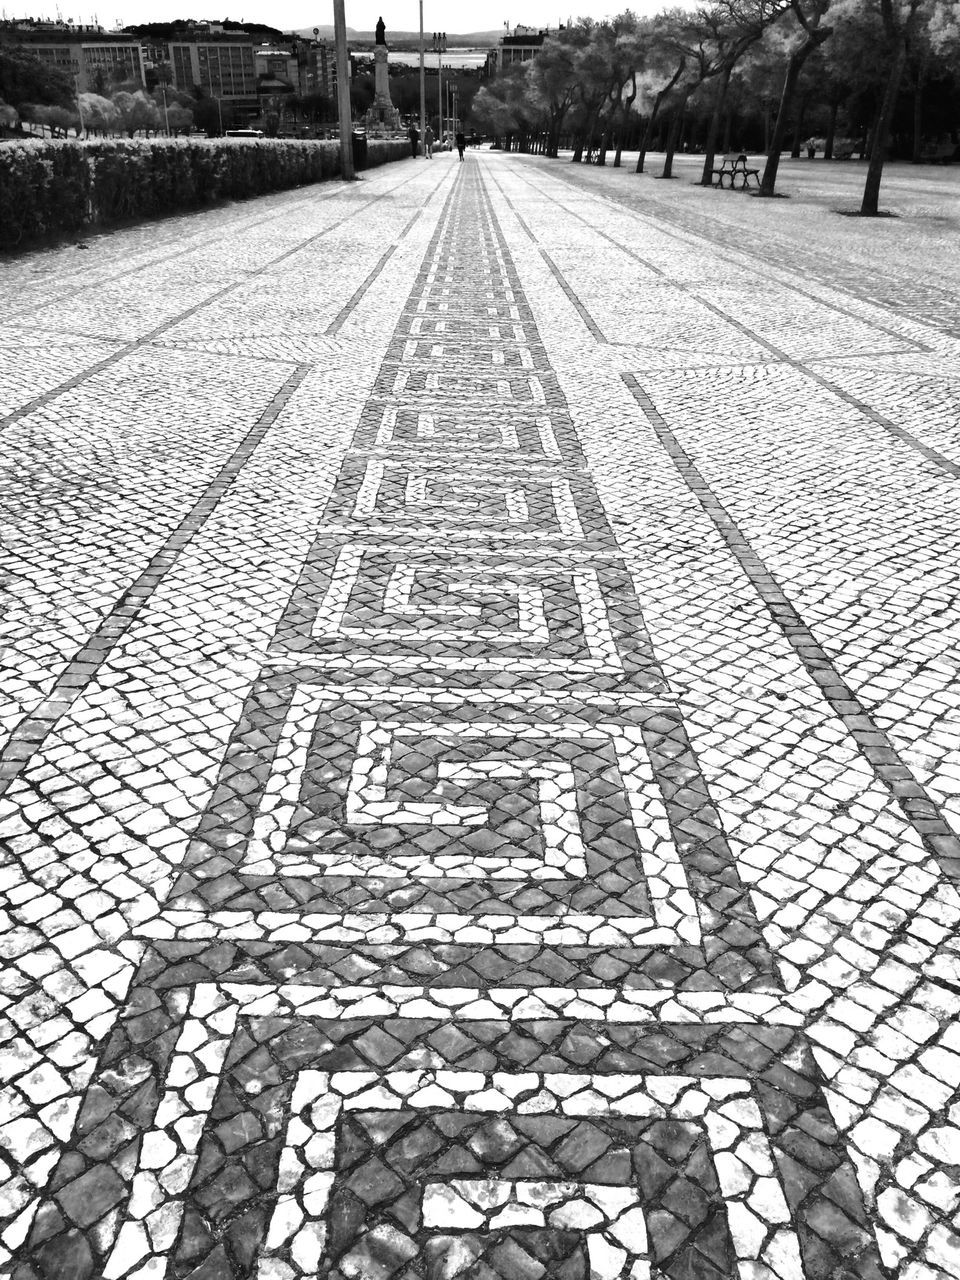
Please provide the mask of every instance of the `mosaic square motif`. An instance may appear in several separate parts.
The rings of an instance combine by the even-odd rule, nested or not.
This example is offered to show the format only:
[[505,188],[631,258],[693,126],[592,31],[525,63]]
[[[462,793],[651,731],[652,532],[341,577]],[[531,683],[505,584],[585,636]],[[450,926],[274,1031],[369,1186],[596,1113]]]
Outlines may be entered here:
[[432,684],[442,672],[449,681],[473,678],[547,676],[589,681],[601,688],[665,689],[649,640],[639,625],[630,578],[619,560],[545,564],[495,551],[451,552],[353,542],[338,545],[321,536],[311,552],[273,642],[272,654],[312,658],[353,673],[420,673]]
[[[285,925],[304,918],[312,941],[364,949],[372,973],[393,957],[390,982],[453,982],[471,965],[460,985],[485,986],[514,976],[530,985],[572,982],[591,964],[627,986],[690,983],[693,989],[775,985],[772,961],[675,711],[646,708],[618,717],[583,707],[578,717],[546,705],[533,717],[520,708],[455,702],[445,714],[412,714],[409,704],[361,700],[346,708],[335,691],[290,675],[264,679],[254,689],[225,758],[215,795],[196,832],[164,918],[184,924],[193,912],[259,913],[284,936]],[[533,982],[528,962],[535,953],[541,970]]]
[[76,1280],[146,1274],[267,1280],[494,1279],[613,1280],[880,1280],[882,1272],[854,1174],[824,1099],[816,1066],[802,1033],[788,1028],[659,1025],[655,1030],[611,1028],[589,1069],[563,1060],[592,1030],[578,1022],[442,1024],[423,1020],[327,1020],[305,1017],[283,988],[201,983],[184,1004],[162,980],[148,1021],[152,983],[134,993],[81,1109],[72,1142],[54,1172],[15,1280],[59,1275],[68,1258]]
[[549,539],[571,545],[598,538],[614,546],[612,535],[591,486],[578,479],[575,473],[562,474],[473,466],[468,470],[416,462],[347,458],[325,511],[320,532],[335,532],[352,527],[379,534],[442,535],[444,540],[503,538],[509,540]]
[[[385,398],[402,408],[402,401],[412,397],[421,402],[432,402],[432,406],[454,416],[470,421],[488,405],[498,418],[512,407],[528,410],[557,406],[568,419],[565,402],[557,386],[555,375],[545,369],[530,373],[513,370],[496,371],[490,368],[438,366],[432,369],[422,366],[402,365],[396,357],[392,360],[387,356],[374,384],[372,400],[365,407],[362,419],[362,428],[378,430]],[[570,426],[571,445],[575,445],[575,436]],[[403,351],[400,343],[397,354]]]
[[389,455],[414,455],[419,459],[440,455],[455,461],[465,453],[476,453],[505,460],[579,464],[582,457],[578,446],[547,406],[524,406],[519,413],[503,413],[512,406],[507,391],[495,384],[488,391],[505,401],[485,412],[480,404],[475,405],[470,413],[454,412],[445,404],[431,405],[428,400],[418,408],[390,403],[367,407],[353,442],[354,448],[382,450]]

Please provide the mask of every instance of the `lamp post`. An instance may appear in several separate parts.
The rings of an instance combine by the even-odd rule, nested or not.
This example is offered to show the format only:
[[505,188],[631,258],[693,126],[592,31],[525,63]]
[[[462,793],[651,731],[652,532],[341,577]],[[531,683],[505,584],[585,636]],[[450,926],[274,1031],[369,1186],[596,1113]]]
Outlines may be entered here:
[[78,62],[72,59],[70,64],[73,78],[75,82],[75,96],[80,130],[85,132],[82,110],[80,99],[80,70]]
[[438,57],[438,144],[442,149],[443,139],[443,109],[442,86],[442,54],[446,51],[447,43],[446,33],[433,33],[433,48]]
[[424,49],[423,4],[423,0],[419,0],[419,69],[420,91],[420,134],[422,140],[425,130],[425,82]]
[[163,104],[165,131],[166,136],[169,137],[170,133],[166,94],[166,71],[164,70],[159,76]]
[[337,87],[341,157],[341,172],[343,180],[348,181],[353,179],[355,175],[353,162],[351,132],[351,112],[349,76],[344,0],[334,0],[334,18],[337,74]]

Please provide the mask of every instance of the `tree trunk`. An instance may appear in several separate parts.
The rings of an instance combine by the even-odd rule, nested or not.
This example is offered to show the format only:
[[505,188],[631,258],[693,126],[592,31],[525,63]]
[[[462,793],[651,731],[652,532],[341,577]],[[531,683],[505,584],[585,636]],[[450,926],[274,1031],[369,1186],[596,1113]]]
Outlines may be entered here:
[[673,179],[672,168],[675,151],[679,142],[684,122],[684,115],[688,99],[692,90],[692,86],[677,103],[675,116],[671,124],[669,135],[667,140],[664,164],[660,179]]
[[645,127],[640,144],[640,152],[636,169],[637,173],[643,173],[646,153],[653,134],[654,125],[657,124],[660,107],[664,98],[674,87],[685,69],[685,58],[681,58],[677,68],[669,83],[657,93],[650,116]]
[[594,141],[601,108],[598,106],[591,117],[589,123],[587,132],[586,153],[586,163],[590,163],[593,155],[594,147]]
[[[792,101],[803,65],[812,52],[829,37],[833,30],[828,28],[810,33],[807,40],[790,56],[773,134],[767,153],[767,158],[761,182],[760,195],[765,197],[774,195],[780,156]],[[833,132],[835,128],[837,108],[834,104],[831,120],[831,128],[827,145],[832,150]]]
[[870,149],[868,169],[860,211],[861,216],[877,216],[887,134],[896,106],[900,83],[905,65],[907,53],[907,36],[905,31],[899,38],[896,55],[889,74]]
[[806,96],[799,101],[796,118],[791,153],[791,159],[799,159],[801,154],[801,147],[807,103]]
[[825,140],[824,160],[832,160],[835,140],[837,119],[839,108],[839,101],[833,100],[830,105],[830,112],[827,132]]
[[725,115],[722,147],[725,155],[730,152],[732,147],[732,136],[733,114],[733,110],[728,110]]
[[700,185],[707,187],[712,186],[713,169],[715,162],[717,141],[719,134],[721,116],[725,108],[728,90],[733,68],[733,63],[729,63],[724,69],[721,76],[716,104],[711,116],[705,148],[704,162],[700,181]]
[[655,100],[652,112],[645,122],[641,134],[639,142],[639,153],[635,173],[644,173],[644,167],[647,149],[652,136],[653,128],[660,102],[660,94]]
[[922,146],[923,102],[924,70],[922,66],[917,71],[917,79],[913,99],[913,132],[911,160],[913,164],[920,163],[920,158]]
[[621,167],[622,152],[624,137],[628,129],[628,123],[631,118],[631,110],[637,95],[637,84],[635,75],[632,82],[632,92],[628,95],[623,104],[621,124],[617,132],[617,141],[616,152],[613,167],[617,168]]

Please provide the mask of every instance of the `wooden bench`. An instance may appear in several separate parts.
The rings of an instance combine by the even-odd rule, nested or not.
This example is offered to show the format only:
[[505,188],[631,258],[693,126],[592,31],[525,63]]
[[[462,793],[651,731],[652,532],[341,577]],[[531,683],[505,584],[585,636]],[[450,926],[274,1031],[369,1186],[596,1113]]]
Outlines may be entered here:
[[729,189],[734,189],[737,184],[737,178],[740,177],[740,188],[744,189],[748,186],[750,177],[754,177],[759,189],[760,183],[760,169],[748,167],[746,153],[740,153],[735,157],[729,154],[723,156],[721,166],[711,170],[711,183],[715,177],[717,186],[723,188],[725,178],[729,178]]

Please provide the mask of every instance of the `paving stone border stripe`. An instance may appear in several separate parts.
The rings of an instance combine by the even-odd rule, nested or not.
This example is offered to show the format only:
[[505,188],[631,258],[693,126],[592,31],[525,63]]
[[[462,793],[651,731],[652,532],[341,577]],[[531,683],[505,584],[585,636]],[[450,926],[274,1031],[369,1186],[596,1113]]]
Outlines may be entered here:
[[[666,208],[657,201],[650,201],[654,208],[641,211],[621,195],[591,190],[590,194],[597,199],[615,204],[638,217],[654,224],[658,231],[673,238],[696,237],[715,249],[730,252],[729,234],[736,234],[736,227],[731,227],[726,235],[710,235],[704,228],[703,220],[698,220],[697,227],[685,225],[680,210]],[[864,303],[896,310],[895,299],[877,297],[876,293],[858,292],[856,285],[862,281],[862,267],[858,266],[855,274],[846,261],[833,257],[828,270],[817,273],[814,263],[809,260],[801,268],[794,266],[788,270],[818,279],[824,287],[849,293]],[[757,262],[767,272],[780,246],[772,236],[763,248],[753,249],[737,246],[736,252]],[[934,322],[928,306],[920,316],[904,310],[903,314],[910,322],[952,337],[957,337],[957,327]],[[570,186],[582,197],[583,189],[576,186],[574,179],[561,168],[552,175]],[[954,296],[943,289],[942,293],[948,313],[955,316]],[[803,296],[822,300],[791,283],[791,290]],[[836,304],[825,304],[844,314],[853,314]],[[888,278],[883,276],[876,281],[890,287]],[[881,325],[874,326],[883,332],[895,333]],[[676,229],[671,231],[664,224],[671,223]],[[822,259],[822,248],[818,247],[818,257]],[[570,210],[564,211],[578,217]],[[915,343],[921,350],[923,344]]]
[[601,329],[573,291],[565,279],[562,273],[553,260],[541,247],[539,251],[544,261],[568,299],[577,311],[586,327],[597,342],[606,345],[611,345]]
[[[658,233],[687,245],[690,238],[701,238],[712,249],[722,248],[729,252],[728,244],[719,245],[714,239],[683,228],[682,234],[664,226],[656,214],[641,212],[617,197],[594,193],[599,200],[609,200],[633,215],[652,224]],[[591,231],[640,263],[653,274],[672,283],[677,290],[683,292],[694,292],[696,287],[676,281],[666,272],[587,220],[573,209],[565,208],[564,213],[581,222]],[[791,292],[862,323],[864,319],[848,308],[834,302],[829,302],[791,282],[781,280],[780,284]],[[929,348],[915,339],[904,338],[903,334],[871,319],[870,327],[908,344],[910,351],[928,352]],[[738,325],[741,330],[770,349],[779,359],[794,364],[799,363],[743,325]],[[500,194],[531,240],[537,244],[536,237],[498,183]],[[698,300],[725,320],[732,320],[727,313],[709,303],[698,295]],[[757,258],[761,256],[738,247],[735,251],[746,257]],[[604,345],[613,346],[634,345],[616,342],[603,338]],[[526,184],[540,194],[544,193],[525,177]],[[762,258],[764,269],[769,270],[769,258]],[[568,286],[557,278],[569,297]]]
[[684,449],[635,375],[624,372],[622,378],[687,487],[692,492],[763,601],[773,619],[883,785],[888,789],[925,846],[938,860],[944,874],[960,882],[960,841],[938,806],[904,762],[888,734],[878,726],[830,660],[769,569],[744,536]]
[[0,755],[0,798],[21,773],[59,719],[65,714],[90,682],[117,643],[127,632],[147,602],[183,551],[210,516],[247,461],[312,368],[311,364],[301,364],[293,372],[188,513],[155,553],[141,573],[120,597],[96,629],[68,662],[47,698],[14,730]]
[[389,246],[372,270],[326,329],[325,336],[335,336],[358,305],[366,293],[382,272],[391,257],[416,223],[430,198],[429,196],[414,213],[405,225],[394,243]]
[[491,177],[491,181],[526,235],[535,246],[560,287],[595,340],[600,344],[611,345],[602,330],[579,299],[564,277],[561,271],[546,251],[538,244],[536,236],[497,181]]
[[[710,301],[698,295],[698,300],[705,308],[766,349],[779,360],[793,368],[857,410],[875,424],[955,478],[960,478],[960,466],[834,382],[809,367],[809,362],[796,359]],[[607,345],[622,346],[608,340],[543,249],[538,249],[566,295],[595,339]],[[566,213],[584,223],[593,232],[659,276],[666,278],[665,273],[616,239],[593,225],[573,210],[565,209]],[[791,285],[792,290],[842,314],[851,315],[846,309],[824,301]],[[536,238],[514,208],[508,197],[501,191],[502,196],[529,236],[536,242]],[[659,226],[662,233],[678,239],[682,237]],[[914,349],[920,351],[930,350],[919,343],[911,342]],[[872,326],[883,332],[893,332],[871,322]],[[711,239],[701,236],[713,248],[717,247]],[[684,290],[684,285],[674,284],[677,289]],[[537,190],[534,184],[528,181],[528,185]]]
[[394,193],[397,188],[389,188],[329,225],[234,281],[220,289],[204,300],[170,318],[137,339],[128,342],[92,367],[57,385],[0,419],[0,430],[12,425],[108,367],[118,362],[133,351],[153,342],[161,335],[200,311],[217,303],[228,294],[273,269],[288,258],[301,252],[316,241],[369,210],[370,206]]
[[[154,267],[160,266],[219,243],[223,235],[222,230],[206,236],[201,228],[186,237],[192,242],[188,246],[124,269],[113,275],[98,278],[93,284],[72,287],[42,301],[7,314],[0,324],[10,323],[93,289],[98,289]],[[338,183],[335,188],[317,195],[312,191],[271,214],[259,217],[240,201],[236,207],[237,221],[229,230],[236,232],[246,223],[261,224],[288,217],[291,210],[309,202],[326,201],[340,197],[347,188]],[[99,233],[94,238],[99,239],[114,234],[116,229],[93,229]],[[208,210],[197,209],[177,215],[183,220]],[[396,190],[412,180],[416,174],[397,184]],[[268,193],[277,196],[292,192],[277,192]]]

